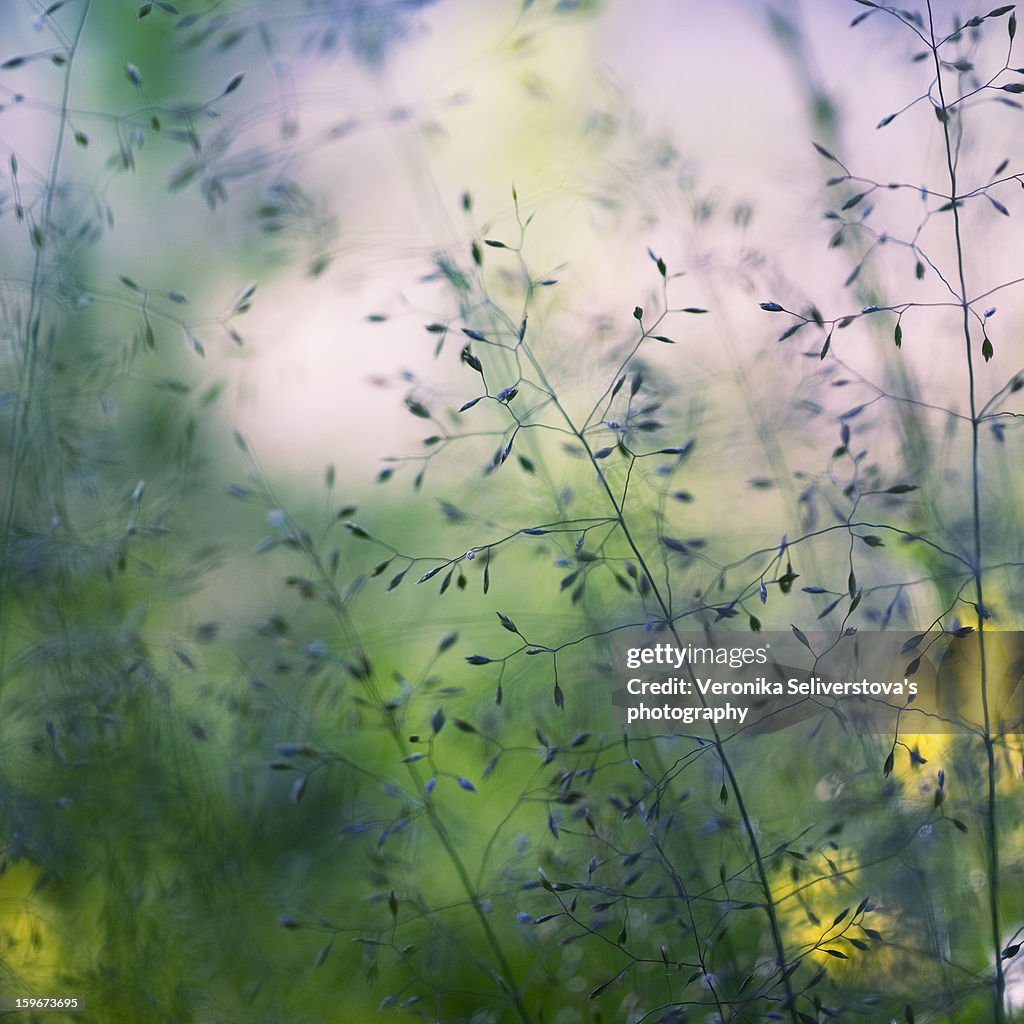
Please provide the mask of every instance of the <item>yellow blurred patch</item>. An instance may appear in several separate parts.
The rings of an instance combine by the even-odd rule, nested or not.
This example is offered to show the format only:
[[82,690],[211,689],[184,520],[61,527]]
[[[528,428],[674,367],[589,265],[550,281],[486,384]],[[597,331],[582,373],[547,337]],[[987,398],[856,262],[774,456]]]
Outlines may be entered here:
[[44,910],[33,893],[39,877],[39,869],[28,860],[19,860],[0,875],[0,961],[4,964],[6,976],[15,976],[22,983],[42,982],[51,977],[59,960],[60,944],[57,934],[47,919]]

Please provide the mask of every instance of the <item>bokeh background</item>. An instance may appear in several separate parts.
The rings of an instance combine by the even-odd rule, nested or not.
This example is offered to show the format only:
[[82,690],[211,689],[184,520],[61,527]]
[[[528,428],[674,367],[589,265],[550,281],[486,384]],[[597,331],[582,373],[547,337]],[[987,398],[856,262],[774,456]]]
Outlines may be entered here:
[[[986,629],[1020,628],[1019,291],[1020,120],[1005,9],[947,43],[946,88],[975,94],[952,115],[959,176],[978,192],[959,212],[976,347],[976,393],[983,407],[976,481],[951,217],[943,125],[920,23],[859,3],[330,0],[10,3],[0,9],[0,431],[4,514],[0,614],[0,995],[80,995],[85,1021],[363,1021],[413,1014],[441,1021],[992,1020],[998,960],[1005,1020],[1024,1002],[1015,964],[1022,916],[1019,711],[1011,699],[987,732],[972,705],[944,732],[859,735],[829,714],[773,736],[730,736],[720,748],[684,736],[623,741],[610,724],[611,638],[661,617],[635,553],[642,553],[681,628],[896,629],[948,635],[979,625],[969,538],[981,520]],[[457,413],[483,383],[460,353],[467,344],[484,362],[489,396],[515,384],[519,396]],[[932,13],[943,34],[977,14],[938,0]],[[525,311],[533,362],[516,362],[515,335]],[[1020,674],[1012,640],[998,668],[1012,689]],[[794,1002],[787,1006],[772,928],[783,945]],[[676,452],[627,464],[618,440],[634,452]],[[620,509],[638,544],[630,551],[615,524]],[[620,508],[594,483],[602,467]]]

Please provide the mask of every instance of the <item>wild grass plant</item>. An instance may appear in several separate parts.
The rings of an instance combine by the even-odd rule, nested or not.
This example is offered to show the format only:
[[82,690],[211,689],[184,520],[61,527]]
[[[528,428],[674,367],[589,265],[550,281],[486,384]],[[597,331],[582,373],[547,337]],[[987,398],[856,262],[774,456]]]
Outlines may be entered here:
[[[273,982],[295,972],[263,944],[278,939],[275,863],[296,853],[246,766],[255,720],[279,711],[246,685],[235,693],[239,665],[224,638],[236,625],[203,613],[196,601],[228,553],[213,422],[226,382],[204,367],[204,356],[245,345],[241,323],[256,290],[238,252],[241,238],[287,238],[310,275],[319,273],[323,222],[307,194],[283,172],[303,150],[334,141],[340,133],[300,139],[285,98],[261,108],[242,99],[254,44],[274,51],[279,77],[300,48],[285,22],[258,18],[256,9],[218,11],[211,5],[69,3],[11,5],[4,9],[0,93],[4,170],[0,209],[3,236],[2,367],[0,582],[0,879],[3,1010],[17,997],[76,996],[85,1002],[79,1018],[114,1021],[303,1017],[310,1001]],[[306,17],[307,44],[327,56],[342,44],[372,63],[403,30],[405,12],[336,9]],[[225,210],[230,197],[246,214],[233,221]]]
[[[93,1021],[389,1019],[399,1012],[442,1021],[1011,1021],[1016,997],[1006,986],[1020,948],[1019,705],[1013,702],[1020,564],[1012,449],[1022,371],[1012,355],[1014,272],[985,257],[1004,224],[1012,226],[1019,169],[990,150],[1004,118],[1019,118],[1011,6],[962,19],[859,2],[855,29],[877,34],[888,60],[906,37],[915,88],[877,128],[897,138],[916,119],[935,141],[856,161],[837,136],[816,144],[829,195],[822,247],[849,261],[836,282],[806,285],[751,260],[757,298],[677,245],[637,243],[649,284],[644,295],[612,295],[598,317],[580,315],[573,267],[538,266],[532,248],[546,205],[511,188],[507,216],[480,217],[471,189],[460,196],[465,242],[437,248],[424,270],[437,305],[429,317],[401,316],[435,353],[437,375],[403,374],[400,414],[424,431],[413,451],[385,460],[371,491],[331,464],[313,494],[293,494],[243,433],[223,452],[220,385],[198,357],[245,340],[244,318],[261,300],[248,271],[183,287],[179,262],[120,258],[115,228],[121,192],[160,188],[222,227],[233,203],[255,212],[243,237],[281,237],[315,286],[330,280],[334,216],[300,177],[302,161],[352,131],[305,134],[290,59],[349,46],[371,63],[410,26],[407,8],[335,5],[303,14],[297,47],[273,13],[142,4],[128,13],[82,0],[34,13],[47,46],[6,57],[6,75],[50,74],[10,88],[4,117],[30,108],[47,141],[17,136],[3,209],[11,259],[4,287],[6,406],[0,649],[5,993],[80,994]],[[887,707],[884,731],[860,731],[838,703],[774,732],[717,728],[701,735],[622,732],[610,704],[624,636],[670,642],[787,632],[817,665],[832,652],[900,630],[907,678],[940,661],[966,699],[939,709]],[[130,102],[100,114],[78,91],[102,39]],[[193,75],[217,80],[197,102],[155,98],[145,53],[163,70],[170,44],[180,64],[159,85],[161,98]],[[240,104],[254,73],[249,44],[269,60],[280,99],[262,110]],[[696,241],[722,213],[681,175],[670,179],[692,208],[682,231]],[[760,353],[740,352],[730,321],[760,303]],[[92,25],[109,16],[143,55]],[[743,238],[752,210],[737,204],[728,230]]]

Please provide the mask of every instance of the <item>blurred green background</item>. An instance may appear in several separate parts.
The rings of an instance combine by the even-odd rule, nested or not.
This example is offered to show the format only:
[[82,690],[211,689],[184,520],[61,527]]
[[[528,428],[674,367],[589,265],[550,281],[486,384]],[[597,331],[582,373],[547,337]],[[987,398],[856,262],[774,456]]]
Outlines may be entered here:
[[[1016,957],[1021,917],[1020,729],[995,737],[991,770],[980,735],[856,735],[829,717],[772,736],[728,736],[721,750],[686,737],[621,738],[611,726],[609,647],[619,627],[657,620],[637,549],[686,630],[716,622],[769,629],[954,630],[980,621],[970,594],[971,444],[949,225],[915,189],[945,173],[941,129],[925,98],[882,133],[874,125],[930,88],[917,41],[885,14],[849,29],[868,4],[406,0],[10,3],[0,9],[0,343],[3,534],[0,582],[0,996],[79,995],[78,1021],[372,1021],[404,1012],[439,1021],[993,1021],[992,822],[999,826],[998,946],[1005,956],[1007,1020],[1024,1004]],[[997,355],[976,365],[978,395],[993,399],[980,450],[987,629],[1020,628],[1022,554],[1013,398],[1020,360],[1014,219],[982,201],[963,210],[968,276]],[[991,102],[963,112],[958,169],[981,189],[1021,155],[1014,108]],[[959,87],[1005,59],[1006,13],[955,41]],[[812,140],[870,181],[910,183],[825,220],[858,191]],[[887,530],[884,548],[853,543],[852,506]],[[767,883],[796,1003],[788,1007],[765,907]],[[808,328],[777,342],[794,320],[757,309],[769,299],[801,312]],[[839,325],[825,359],[812,305]],[[902,347],[893,346],[894,316],[859,313],[905,304]],[[467,401],[515,386],[518,395],[457,412]],[[686,457],[623,455],[682,448]]]

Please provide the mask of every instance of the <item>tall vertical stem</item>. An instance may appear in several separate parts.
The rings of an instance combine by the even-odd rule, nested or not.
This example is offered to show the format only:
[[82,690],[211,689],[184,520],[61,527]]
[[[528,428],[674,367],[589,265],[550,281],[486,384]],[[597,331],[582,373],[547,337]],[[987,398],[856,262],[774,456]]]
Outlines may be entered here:
[[976,381],[964,263],[964,254],[959,207],[956,161],[950,131],[950,118],[944,92],[941,61],[938,51],[931,0],[926,0],[929,19],[929,34],[939,100],[952,213],[962,327],[966,358],[971,430],[972,564],[978,622],[977,630],[980,665],[980,688],[983,712],[983,736],[987,765],[986,835],[988,864],[988,894],[991,934],[995,963],[995,975],[993,991],[993,1018],[996,1024],[1006,1024],[1004,1000],[1006,984],[1001,955],[1002,945],[999,910],[999,853],[996,796],[996,763],[989,702],[982,561],[982,537],[980,499],[979,435],[980,427],[976,394]]

